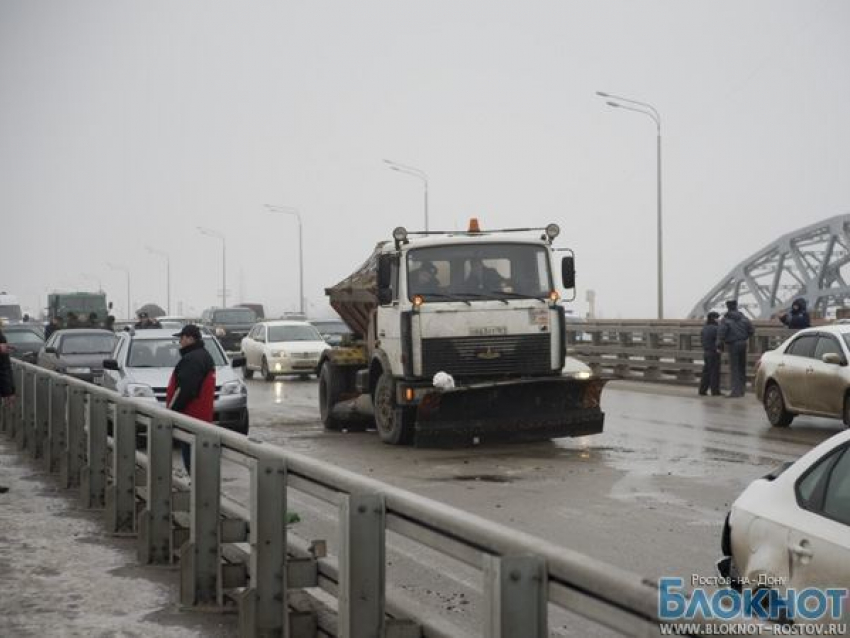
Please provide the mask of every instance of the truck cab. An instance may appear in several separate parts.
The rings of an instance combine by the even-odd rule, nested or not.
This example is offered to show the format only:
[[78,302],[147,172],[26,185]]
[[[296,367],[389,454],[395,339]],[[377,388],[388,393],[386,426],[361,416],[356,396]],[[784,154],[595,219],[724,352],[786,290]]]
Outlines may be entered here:
[[[357,272],[328,291],[333,307],[362,340],[361,345],[328,352],[324,386],[320,375],[320,408],[329,391],[334,395],[323,407],[323,420],[334,427],[334,406],[346,395],[370,397],[378,434],[388,443],[437,441],[450,436],[473,439],[514,437],[540,438],[601,432],[602,416],[597,407],[601,381],[585,379],[581,388],[562,376],[566,358],[565,321],[561,290],[575,288],[573,252],[560,252],[552,245],[560,230],[555,223],[543,228],[482,232],[474,220],[466,233],[410,233],[403,228],[395,228],[392,241],[380,242],[371,259]],[[585,398],[593,413],[578,415]]]

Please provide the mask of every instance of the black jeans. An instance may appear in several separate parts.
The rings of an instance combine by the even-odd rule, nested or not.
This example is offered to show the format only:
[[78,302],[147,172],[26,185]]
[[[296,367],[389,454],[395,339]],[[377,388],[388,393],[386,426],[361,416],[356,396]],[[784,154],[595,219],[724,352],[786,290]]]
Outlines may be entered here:
[[741,340],[726,344],[730,365],[730,371],[731,377],[730,381],[731,389],[730,395],[739,397],[744,396],[746,389],[746,370],[747,340]]
[[716,351],[704,351],[704,366],[702,372],[699,388],[699,394],[705,394],[710,390],[712,395],[720,395],[720,354]]

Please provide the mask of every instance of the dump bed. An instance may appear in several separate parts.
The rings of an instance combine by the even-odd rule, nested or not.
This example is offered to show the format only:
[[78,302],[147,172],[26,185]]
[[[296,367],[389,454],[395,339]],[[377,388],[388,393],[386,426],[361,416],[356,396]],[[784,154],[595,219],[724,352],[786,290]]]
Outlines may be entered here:
[[381,242],[376,247],[371,256],[356,270],[350,275],[335,285],[325,290],[331,305],[356,336],[362,338],[366,337],[371,313],[378,307],[377,290],[377,268],[378,256],[386,242]]

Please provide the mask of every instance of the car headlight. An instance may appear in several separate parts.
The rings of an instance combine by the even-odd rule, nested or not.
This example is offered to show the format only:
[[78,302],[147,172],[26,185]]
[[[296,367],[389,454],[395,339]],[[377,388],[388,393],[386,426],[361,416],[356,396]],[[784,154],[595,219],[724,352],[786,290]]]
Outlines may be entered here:
[[136,398],[155,397],[152,387],[146,384],[134,383],[129,383],[126,387],[124,392],[125,396]]
[[238,394],[243,393],[247,393],[247,388],[241,381],[237,380],[233,380],[223,384],[220,392],[221,396]]
[[91,367],[67,367],[65,370],[66,373],[71,374],[87,374],[91,373]]
[[286,351],[282,350],[277,352],[273,354],[278,357],[284,358],[288,356]]
[[218,327],[215,329],[215,333],[217,337],[222,337],[226,335],[226,331],[224,328]]
[[588,371],[578,371],[574,373],[573,374],[573,378],[583,380],[590,379],[592,375],[592,373]]

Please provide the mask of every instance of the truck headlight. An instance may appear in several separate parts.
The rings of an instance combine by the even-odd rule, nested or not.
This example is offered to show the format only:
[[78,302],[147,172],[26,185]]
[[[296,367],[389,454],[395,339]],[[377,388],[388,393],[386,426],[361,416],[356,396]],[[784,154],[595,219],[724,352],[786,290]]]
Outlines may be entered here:
[[226,335],[226,331],[224,328],[218,327],[215,329],[215,333],[217,337],[222,337]]
[[129,383],[126,387],[124,392],[125,396],[136,398],[155,397],[152,387],[146,384],[134,383]]
[[220,392],[221,396],[238,394],[247,392],[247,389],[241,381],[237,380],[232,380],[222,385]]

